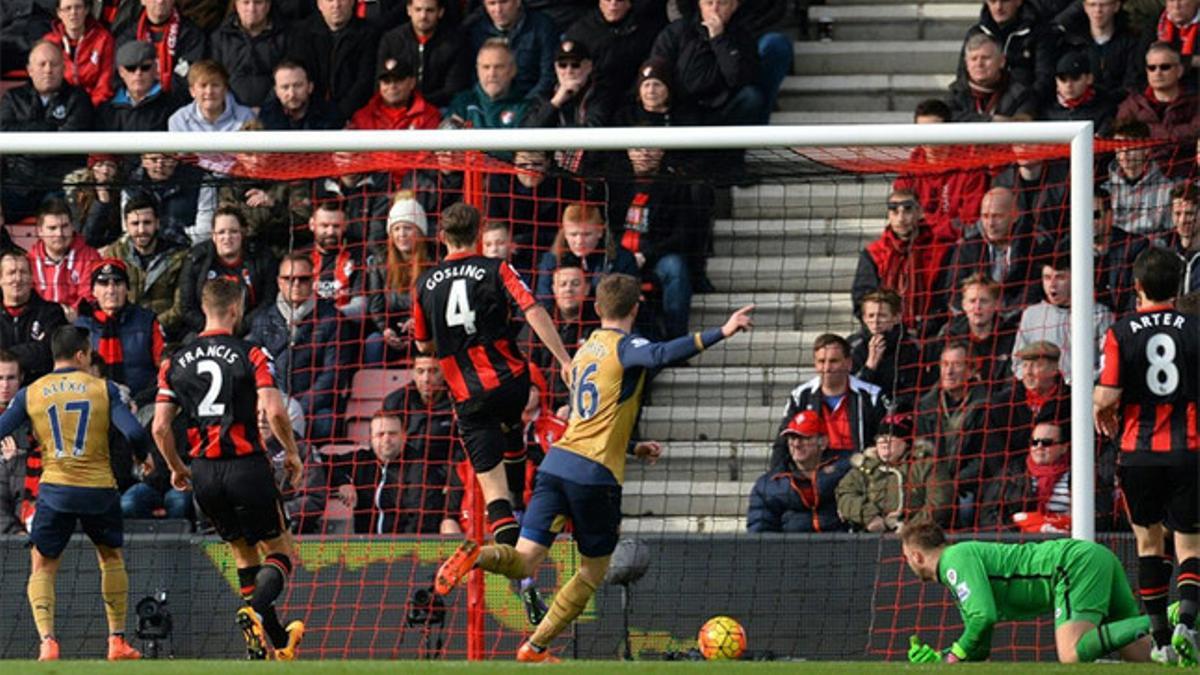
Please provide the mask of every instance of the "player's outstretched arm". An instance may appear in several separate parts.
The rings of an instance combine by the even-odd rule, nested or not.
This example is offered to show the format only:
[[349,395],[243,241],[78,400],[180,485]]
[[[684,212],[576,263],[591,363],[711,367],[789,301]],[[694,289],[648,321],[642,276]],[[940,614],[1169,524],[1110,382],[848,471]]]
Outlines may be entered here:
[[284,463],[291,485],[296,486],[301,485],[303,466],[285,405],[279,390],[273,387],[263,387],[258,389],[258,404],[265,409],[270,427],[275,437],[281,444],[285,451]]
[[170,470],[172,486],[177,490],[187,490],[190,477],[190,470],[181,460],[177,451],[172,425],[179,408],[173,403],[160,401],[156,403],[155,414],[152,424],[152,434],[158,447],[159,451]]
[[751,314],[755,305],[748,305],[733,313],[721,327],[707,329],[702,332],[683,336],[664,342],[652,342],[640,337],[622,340],[620,350],[621,363],[625,367],[636,367],[657,368],[690,358],[711,346],[737,333],[750,330],[753,325]]
[[552,318],[544,307],[539,304],[535,304],[524,311],[526,320],[542,342],[551,352],[560,365],[560,369],[565,383],[569,383],[568,374],[571,361],[571,357],[568,352],[558,333]]

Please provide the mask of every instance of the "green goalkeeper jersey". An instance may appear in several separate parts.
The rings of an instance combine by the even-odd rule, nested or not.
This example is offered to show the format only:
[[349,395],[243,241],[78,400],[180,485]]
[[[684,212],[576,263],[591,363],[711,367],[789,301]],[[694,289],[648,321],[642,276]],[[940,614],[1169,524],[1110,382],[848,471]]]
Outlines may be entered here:
[[1043,542],[1016,544],[990,543],[969,541],[953,544],[944,549],[938,564],[938,578],[955,596],[964,624],[963,633],[950,649],[960,658],[973,661],[986,659],[990,653],[992,629],[997,621],[1030,619],[1050,612],[1055,607],[1055,587],[1072,560],[1086,558],[1096,544],[1072,539],[1059,539]]

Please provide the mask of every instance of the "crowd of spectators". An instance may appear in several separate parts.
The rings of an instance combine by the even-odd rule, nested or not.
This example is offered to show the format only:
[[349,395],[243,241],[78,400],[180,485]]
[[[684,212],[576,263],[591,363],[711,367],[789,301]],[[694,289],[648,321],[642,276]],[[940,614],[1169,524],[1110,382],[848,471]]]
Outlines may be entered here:
[[[121,384],[135,410],[151,406],[158,363],[202,328],[198,293],[209,278],[234,278],[245,288],[246,319],[239,333],[271,353],[306,456],[305,484],[285,487],[287,510],[298,531],[318,531],[327,505],[348,507],[356,533],[453,532],[463,493],[453,421],[438,367],[411,350],[411,286],[438,255],[438,215],[469,189],[454,156],[438,154],[436,166],[380,171],[336,154],[337,175],[282,183],[246,177],[247,158],[148,153],[138,157],[5,154],[0,163],[0,205],[8,222],[33,221],[37,240],[24,252],[7,243],[0,257],[0,295],[10,320],[0,322],[0,405],[12,381],[29,382],[51,368],[46,335],[66,321],[91,329],[99,372]],[[774,30],[787,4],[770,0],[397,0],[393,2],[250,0],[177,6],[176,0],[57,0],[52,15],[35,1],[0,19],[0,76],[28,78],[0,98],[0,131],[213,131],[737,125],[767,123],[792,60],[791,40]],[[849,336],[822,334],[813,345],[814,377],[791,391],[766,473],[755,485],[747,524],[752,531],[890,530],[915,517],[961,528],[1011,526],[1020,512],[1059,513],[1062,454],[1071,437],[1065,409],[1070,372],[1067,165],[1016,146],[1011,166],[912,173],[898,177],[881,211],[882,231],[861,253],[850,296],[863,329]],[[1132,25],[1118,0],[1053,3],[987,0],[963,43],[956,79],[944,99],[925,101],[915,109],[915,123],[1092,119],[1098,133],[1128,144],[1100,160],[1094,209],[1097,339],[1114,318],[1135,308],[1130,263],[1150,245],[1173,249],[1186,261],[1182,291],[1200,291],[1200,229],[1196,172],[1196,0],[1172,0],[1146,34]],[[638,331],[659,339],[687,334],[693,294],[712,290],[704,270],[718,194],[677,156],[649,147],[610,154],[566,148],[500,155],[514,169],[485,176],[483,254],[510,260],[552,315],[567,347],[580,345],[597,323],[591,300],[601,274],[624,271],[645,282]],[[357,371],[392,367],[409,368],[414,381],[389,395],[369,424],[365,447],[329,456],[322,449],[350,434],[344,414]],[[126,514],[193,517],[190,500],[168,486],[159,470],[123,472]],[[18,526],[26,447],[4,438],[0,451],[0,529]],[[536,376],[528,421],[561,416],[568,395],[558,378]],[[916,148],[913,167],[952,162],[946,147]],[[553,373],[550,357],[529,338],[531,363]],[[742,166],[737,153],[710,157],[712,165]]]

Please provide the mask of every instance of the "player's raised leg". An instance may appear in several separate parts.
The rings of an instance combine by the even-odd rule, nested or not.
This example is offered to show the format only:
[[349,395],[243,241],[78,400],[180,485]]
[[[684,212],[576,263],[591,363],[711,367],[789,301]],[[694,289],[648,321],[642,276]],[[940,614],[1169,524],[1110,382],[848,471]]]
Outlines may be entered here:
[[[61,559],[48,557],[39,552],[36,542],[31,551],[31,572],[28,580],[27,593],[35,624],[40,639],[38,660],[43,661],[59,659],[59,647],[55,634],[55,580]],[[41,512],[35,518],[42,517]]]
[[120,548],[97,544],[96,548],[101,578],[101,591],[109,630],[107,656],[109,661],[141,659],[141,653],[127,642],[125,635],[129,582],[128,577]]

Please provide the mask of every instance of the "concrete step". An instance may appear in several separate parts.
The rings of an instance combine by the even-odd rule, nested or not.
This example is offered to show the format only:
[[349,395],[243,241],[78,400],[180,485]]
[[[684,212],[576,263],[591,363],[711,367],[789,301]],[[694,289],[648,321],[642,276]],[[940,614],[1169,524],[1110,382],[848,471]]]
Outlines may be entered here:
[[891,176],[873,176],[860,178],[848,175],[844,179],[834,182],[791,184],[762,184],[746,188],[733,188],[732,193],[732,210],[736,220],[772,219],[803,220],[834,218],[840,222],[844,219],[882,221],[885,209],[884,205],[892,182]]
[[[965,29],[953,40],[899,40],[895,37],[866,41],[801,42],[795,45],[794,74],[801,75],[866,74],[870,75],[889,74],[949,74],[955,71]],[[832,11],[854,9],[854,7],[822,7],[809,10]]]
[[623,488],[622,511],[633,516],[712,516],[735,517],[745,515],[753,483],[752,479],[747,481],[712,481],[668,480],[626,481]]
[[740,335],[726,344],[706,351],[692,358],[689,365],[697,368],[720,367],[808,367],[812,362],[812,345],[816,337],[827,331],[846,336],[850,331],[835,327],[816,326],[810,329],[805,325],[805,330],[795,331],[756,330],[746,335]]
[[945,97],[953,76],[949,74],[927,75],[886,74],[882,75],[798,75],[785,78],[779,97],[782,110],[827,111],[853,110],[862,112],[871,111],[911,111],[921,100]]
[[884,226],[884,202],[879,202],[876,207],[882,214],[877,218],[758,219],[716,220],[714,230],[713,248],[715,256],[758,256],[763,254],[793,256],[804,255],[856,255],[869,243],[879,236]]
[[703,515],[697,516],[669,516],[623,517],[621,524],[621,536],[650,536],[664,534],[674,534],[701,535],[705,534],[720,535],[740,534],[746,532],[746,523],[744,514],[740,515],[718,516]]
[[[785,399],[793,388],[813,377],[815,373],[809,363],[793,366],[762,367],[740,366],[673,368],[665,370],[655,377],[650,388],[651,405],[677,405],[698,404],[707,406],[716,405],[758,404],[783,409]],[[718,388],[709,387],[713,383],[720,384]]]
[[[824,4],[827,6],[843,6],[866,5],[876,6],[893,5],[906,5],[913,4],[912,0],[825,0]],[[962,0],[925,0],[923,4],[962,4]],[[979,8],[977,6],[977,15]]]
[[645,406],[642,411],[639,432],[641,438],[663,441],[700,441],[709,440],[732,441],[771,441],[777,425],[779,412],[769,407],[750,405],[706,406],[693,403],[689,405],[671,406]]
[[754,316],[756,330],[794,330],[801,326],[834,326],[853,325],[851,300],[848,294],[800,293],[714,293],[693,296],[690,325],[694,331],[719,325],[735,310],[750,303],[756,304]]
[[826,22],[832,22],[832,37],[834,41],[851,40],[957,40],[961,42],[967,30],[978,21],[981,7],[977,4],[961,3],[911,4],[887,4],[836,6],[810,6],[808,12],[810,26],[819,26]]
[[785,110],[773,113],[770,120],[771,125],[797,125],[804,126],[842,124],[902,124],[912,122],[912,111],[870,111],[864,112],[852,111],[814,111],[810,112]]
[[762,291],[846,292],[850,291],[857,264],[857,255],[845,255],[836,257],[801,256],[794,257],[714,257],[708,261],[707,274],[715,287],[724,291],[736,292]]

